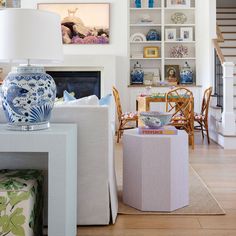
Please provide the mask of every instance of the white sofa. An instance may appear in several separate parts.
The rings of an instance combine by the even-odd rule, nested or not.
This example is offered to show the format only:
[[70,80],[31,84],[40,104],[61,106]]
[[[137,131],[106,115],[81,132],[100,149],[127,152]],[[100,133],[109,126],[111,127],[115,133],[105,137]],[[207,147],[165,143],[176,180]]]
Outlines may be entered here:
[[[114,165],[113,134],[112,130],[110,109],[106,106],[88,106],[63,105],[59,106],[55,106],[52,113],[51,123],[76,123],[78,127],[78,203],[77,209],[78,215],[78,225],[106,225],[110,223],[114,223],[116,219],[118,209],[118,205]],[[0,122],[4,124],[5,118],[1,109],[0,116]],[[0,167],[9,167],[2,163]],[[17,165],[20,169],[19,164],[15,164]]]

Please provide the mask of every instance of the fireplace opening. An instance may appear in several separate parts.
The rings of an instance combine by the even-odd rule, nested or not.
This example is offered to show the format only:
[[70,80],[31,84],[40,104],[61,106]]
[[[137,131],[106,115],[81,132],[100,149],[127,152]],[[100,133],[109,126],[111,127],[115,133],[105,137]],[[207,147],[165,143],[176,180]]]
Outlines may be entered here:
[[100,100],[101,96],[101,72],[99,71],[47,71],[48,74],[52,76],[56,84],[57,88],[57,97],[59,98],[63,97],[63,93],[66,89],[69,93],[74,92],[77,99],[92,95],[96,95]]

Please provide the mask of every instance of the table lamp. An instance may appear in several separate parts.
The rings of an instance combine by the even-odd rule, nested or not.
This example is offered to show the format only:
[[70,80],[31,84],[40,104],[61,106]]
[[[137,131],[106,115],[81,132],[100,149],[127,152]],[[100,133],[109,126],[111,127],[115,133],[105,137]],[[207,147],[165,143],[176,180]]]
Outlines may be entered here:
[[[1,93],[2,99],[2,104],[8,124],[8,128],[15,130],[32,130],[45,129],[49,127],[49,121],[56,94],[56,86],[52,77],[44,72],[44,68],[39,64],[54,63],[61,62],[63,58],[62,41],[60,18],[58,14],[34,9],[6,9],[0,11],[0,61],[8,63],[16,63],[20,65],[13,69],[4,80]],[[27,63],[24,65],[19,63]]]

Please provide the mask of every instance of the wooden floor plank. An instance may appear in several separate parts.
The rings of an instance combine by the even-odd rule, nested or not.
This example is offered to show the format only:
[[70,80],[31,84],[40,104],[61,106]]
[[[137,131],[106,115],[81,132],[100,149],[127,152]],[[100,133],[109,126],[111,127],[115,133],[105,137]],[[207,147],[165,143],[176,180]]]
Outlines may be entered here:
[[78,236],[92,236],[90,235],[97,236],[235,236],[236,234],[236,230],[226,230],[228,231],[222,230],[175,230],[168,230],[158,229],[160,230],[152,229],[148,229],[142,230],[138,229],[131,229],[125,230],[121,229],[117,230],[110,230],[104,229],[98,228],[100,229],[95,228],[97,229],[88,229],[90,230],[84,229],[80,229],[78,232]]

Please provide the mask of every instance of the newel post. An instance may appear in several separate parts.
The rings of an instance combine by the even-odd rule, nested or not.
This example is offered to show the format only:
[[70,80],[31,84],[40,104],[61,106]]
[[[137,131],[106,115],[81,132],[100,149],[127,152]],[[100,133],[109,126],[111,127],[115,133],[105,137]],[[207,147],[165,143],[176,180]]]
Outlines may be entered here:
[[231,135],[235,134],[235,122],[234,103],[234,66],[235,66],[233,62],[225,62],[223,65],[223,105],[222,122],[223,134],[226,135]]

